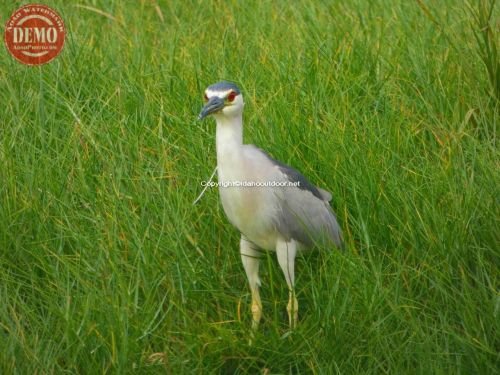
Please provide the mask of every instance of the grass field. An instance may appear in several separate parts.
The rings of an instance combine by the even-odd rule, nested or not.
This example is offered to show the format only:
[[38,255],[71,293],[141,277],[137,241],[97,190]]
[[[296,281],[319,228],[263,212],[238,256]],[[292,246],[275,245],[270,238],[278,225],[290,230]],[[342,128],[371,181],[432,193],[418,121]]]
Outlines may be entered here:
[[[16,62],[3,47],[0,56],[0,374],[66,373],[275,374],[492,374],[500,370],[499,223],[499,156],[496,142],[500,108],[499,9],[487,1],[273,1],[46,1],[62,15],[69,33],[63,53],[50,64],[32,68]],[[245,93],[245,141],[267,149],[274,157],[301,170],[314,183],[330,190],[346,240],[346,252],[318,251],[299,258],[297,289],[300,305],[299,328],[289,333],[286,314],[287,288],[275,257],[269,253],[261,268],[264,319],[252,345],[248,346],[250,295],[238,251],[239,234],[224,217],[216,189],[209,189],[197,205],[191,205],[215,167],[215,121],[196,122],[205,86],[223,79],[236,81]],[[22,1],[1,1],[0,24],[4,23]]]

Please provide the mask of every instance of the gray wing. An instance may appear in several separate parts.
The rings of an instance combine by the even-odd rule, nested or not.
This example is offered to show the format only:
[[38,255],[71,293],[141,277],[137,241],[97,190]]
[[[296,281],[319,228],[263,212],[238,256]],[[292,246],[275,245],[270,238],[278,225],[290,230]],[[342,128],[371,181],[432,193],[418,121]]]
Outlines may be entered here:
[[302,243],[307,246],[311,246],[315,244],[325,244],[333,242],[338,247],[342,247],[342,234],[335,215],[328,202],[333,198],[330,193],[313,185],[298,171],[293,168],[274,159],[263,151],[259,149],[272,163],[285,180],[296,183],[298,187],[292,186],[281,188],[278,196],[279,202],[278,213],[275,224],[279,232],[287,239],[294,239]]

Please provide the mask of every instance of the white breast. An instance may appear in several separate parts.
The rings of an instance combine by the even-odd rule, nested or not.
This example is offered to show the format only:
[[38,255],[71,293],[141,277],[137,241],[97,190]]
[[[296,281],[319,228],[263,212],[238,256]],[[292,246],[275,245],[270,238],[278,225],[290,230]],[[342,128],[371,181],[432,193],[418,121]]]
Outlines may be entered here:
[[274,193],[273,188],[263,187],[241,187],[231,186],[225,187],[221,184],[252,182],[262,181],[262,176],[260,176],[258,171],[259,167],[257,162],[243,152],[243,148],[239,151],[231,155],[227,155],[223,160],[218,160],[218,169],[219,191],[223,207],[226,214],[231,223],[237,227],[247,238],[259,246],[265,249],[274,249],[277,235],[273,220],[275,216],[275,208],[273,204],[276,200],[271,198]]

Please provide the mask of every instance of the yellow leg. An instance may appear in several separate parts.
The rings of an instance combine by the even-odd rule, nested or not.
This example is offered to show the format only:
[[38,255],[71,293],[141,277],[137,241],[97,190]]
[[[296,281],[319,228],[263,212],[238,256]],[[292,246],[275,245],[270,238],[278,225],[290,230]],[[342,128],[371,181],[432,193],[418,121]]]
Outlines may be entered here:
[[253,243],[249,242],[243,235],[240,242],[240,249],[242,262],[248,279],[252,298],[251,308],[252,316],[252,326],[253,330],[257,330],[262,314],[262,305],[259,290],[260,281],[258,276],[259,268],[259,260],[260,254]]
[[294,289],[295,277],[295,258],[297,250],[296,242],[292,240],[288,242],[283,239],[278,239],[276,249],[278,261],[283,271],[289,290],[289,301],[287,306],[290,328],[292,329],[296,327],[298,319],[298,302],[296,298]]
[[251,310],[253,319],[252,322],[252,327],[255,331],[258,328],[260,320],[262,316],[262,305],[260,297],[259,291],[257,288],[252,291],[252,301]]
[[296,297],[295,298],[295,293],[291,291],[289,294],[289,301],[287,305],[287,309],[289,320],[289,324],[291,329],[293,329],[297,326],[298,318],[298,301]]

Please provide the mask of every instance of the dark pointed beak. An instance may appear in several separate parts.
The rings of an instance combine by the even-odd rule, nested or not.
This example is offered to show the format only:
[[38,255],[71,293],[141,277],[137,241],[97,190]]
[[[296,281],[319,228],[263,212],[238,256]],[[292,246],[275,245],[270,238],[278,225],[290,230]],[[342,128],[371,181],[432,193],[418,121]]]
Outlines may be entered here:
[[203,119],[209,115],[214,113],[220,110],[224,107],[224,100],[216,96],[212,96],[208,101],[202,109],[198,117],[199,120]]

